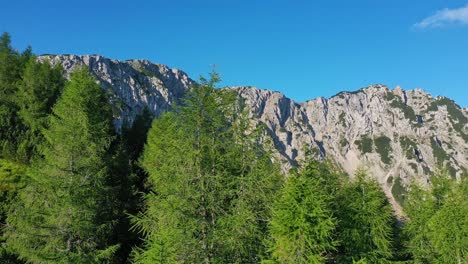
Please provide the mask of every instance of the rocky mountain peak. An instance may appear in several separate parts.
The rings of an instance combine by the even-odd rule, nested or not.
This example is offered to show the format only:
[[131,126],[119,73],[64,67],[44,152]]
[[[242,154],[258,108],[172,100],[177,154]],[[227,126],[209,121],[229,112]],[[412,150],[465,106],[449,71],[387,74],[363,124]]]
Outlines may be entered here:
[[[381,185],[397,211],[404,198],[406,185],[414,180],[427,184],[431,175],[440,167],[445,167],[452,177],[458,178],[468,170],[468,110],[461,108],[448,98],[442,97],[434,98],[422,89],[405,90],[400,87],[393,89],[381,84],[376,84],[351,92],[341,92],[328,99],[321,97],[297,104],[282,93],[248,86],[231,87],[245,100],[254,121],[264,123],[276,149],[276,157],[281,161],[284,170],[300,164],[308,154],[318,159],[331,159],[352,177],[357,168],[366,168],[369,172]],[[146,107],[153,113],[157,115],[169,110],[174,103],[178,102],[189,89],[194,82],[182,71],[145,60],[133,60],[121,61],[109,59],[98,55],[48,55],[37,58],[42,61],[48,60],[53,64],[62,64],[67,76],[78,66],[88,66],[108,95],[116,113],[115,122],[118,128],[131,123],[137,115]]]

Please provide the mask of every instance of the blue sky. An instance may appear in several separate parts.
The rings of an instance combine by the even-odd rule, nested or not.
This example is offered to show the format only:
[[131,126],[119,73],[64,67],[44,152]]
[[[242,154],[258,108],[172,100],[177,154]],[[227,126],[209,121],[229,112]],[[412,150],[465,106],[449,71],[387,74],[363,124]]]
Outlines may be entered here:
[[391,87],[399,85],[406,89],[422,88],[435,95],[449,96],[462,106],[468,106],[468,1],[426,0],[360,0],[350,1],[320,0],[316,1],[296,0],[209,0],[105,1],[72,0],[30,1],[3,1],[0,19],[0,31],[8,31],[12,36],[14,46],[21,49],[31,44],[36,54],[48,53],[59,54],[101,54],[108,57],[120,59],[142,58],[161,63],[184,70],[193,78],[210,71],[213,64],[223,79],[222,85],[249,85],[280,91],[299,102],[319,96],[329,97],[343,90],[355,90],[373,83],[387,84]]

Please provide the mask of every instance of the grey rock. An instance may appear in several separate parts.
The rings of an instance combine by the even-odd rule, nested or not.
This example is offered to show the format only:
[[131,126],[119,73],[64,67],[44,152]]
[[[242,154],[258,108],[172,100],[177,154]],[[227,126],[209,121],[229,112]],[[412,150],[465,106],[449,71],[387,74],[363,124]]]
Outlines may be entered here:
[[[397,181],[405,187],[412,181],[428,184],[430,175],[442,166],[448,168],[453,177],[459,178],[468,168],[468,109],[463,109],[443,96],[434,98],[422,89],[404,90],[399,87],[392,89],[384,85],[377,84],[352,92],[342,92],[328,99],[322,97],[299,103],[293,101],[281,93],[252,87],[232,87],[245,101],[249,108],[253,121],[265,123],[276,150],[276,157],[280,159],[284,170],[300,165],[308,154],[318,159],[330,158],[352,177],[358,168],[365,168],[380,184],[389,198],[397,213],[401,215],[401,208],[397,201],[399,194],[391,191]],[[68,77],[76,67],[84,65],[89,67],[107,93],[115,111],[115,123],[118,130],[125,124],[131,124],[137,114],[147,106],[153,114],[158,115],[168,110],[181,99],[194,83],[184,72],[144,60],[133,60],[121,61],[109,59],[96,55],[77,56],[73,55],[39,56],[40,61],[47,60],[54,64],[62,64]],[[365,154],[357,144],[366,136],[372,140],[372,150]]]

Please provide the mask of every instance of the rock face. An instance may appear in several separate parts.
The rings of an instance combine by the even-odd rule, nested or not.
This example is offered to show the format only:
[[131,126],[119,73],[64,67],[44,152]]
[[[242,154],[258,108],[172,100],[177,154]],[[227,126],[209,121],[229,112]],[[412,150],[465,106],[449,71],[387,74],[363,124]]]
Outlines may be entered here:
[[[296,103],[281,93],[249,87],[233,87],[246,102],[249,107],[253,121],[265,123],[285,170],[293,166],[299,165],[306,155],[312,155],[319,159],[330,158],[352,177],[357,168],[365,168],[381,185],[397,211],[401,202],[404,198],[405,186],[415,179],[423,184],[428,183],[429,176],[440,167],[445,167],[453,177],[459,178],[468,168],[468,110],[461,108],[448,98],[432,96],[420,89],[406,91],[399,87],[392,90],[383,85],[373,85],[354,92],[342,92],[328,99],[321,97],[300,103]],[[119,128],[126,123],[131,123],[137,114],[147,107],[156,115],[166,111],[185,94],[194,82],[184,72],[144,60],[117,61],[98,56],[57,55],[59,56],[40,56],[39,60],[48,60],[54,64],[60,63],[65,69],[67,76],[78,66],[87,65],[109,95],[116,112],[115,124]]]
[[72,55],[64,55],[52,56],[38,56],[39,61],[48,61],[52,64],[60,64],[63,66],[67,79],[76,67],[86,66],[90,68],[91,73],[95,75],[103,88],[107,93],[116,114],[115,119],[115,126],[120,129],[125,123],[131,124],[136,116],[147,106],[152,113],[158,115],[169,110],[174,103],[178,102],[189,89],[193,82],[185,73],[179,70],[169,68],[165,65],[152,63],[146,60],[133,60],[121,61],[110,59],[97,55],[86,55],[82,56]]

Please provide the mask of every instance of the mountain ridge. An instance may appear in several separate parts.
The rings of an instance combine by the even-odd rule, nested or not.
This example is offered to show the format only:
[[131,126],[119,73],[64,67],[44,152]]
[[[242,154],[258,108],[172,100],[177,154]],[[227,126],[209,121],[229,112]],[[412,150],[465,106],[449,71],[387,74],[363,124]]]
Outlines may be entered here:
[[[319,97],[301,102],[296,102],[280,92],[248,86],[226,87],[235,90],[245,101],[249,108],[252,121],[264,123],[276,149],[276,157],[281,160],[284,170],[299,165],[307,153],[318,159],[330,158],[352,177],[356,169],[363,167],[380,183],[397,212],[404,197],[405,187],[414,180],[427,185],[431,174],[440,167],[445,167],[453,177],[459,178],[468,168],[468,108],[462,108],[449,98],[438,96],[434,97],[422,89],[404,90],[399,87],[393,89],[381,84],[376,84],[353,91],[342,91],[329,98]],[[62,64],[67,78],[76,67],[86,65],[95,76],[107,94],[116,114],[115,123],[118,129],[127,124],[131,124],[136,116],[147,106],[156,116],[170,110],[173,105],[179,101],[195,82],[183,71],[145,60],[128,60],[122,61],[109,59],[99,55],[49,55],[37,57],[41,61],[47,60],[53,64]]]

